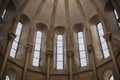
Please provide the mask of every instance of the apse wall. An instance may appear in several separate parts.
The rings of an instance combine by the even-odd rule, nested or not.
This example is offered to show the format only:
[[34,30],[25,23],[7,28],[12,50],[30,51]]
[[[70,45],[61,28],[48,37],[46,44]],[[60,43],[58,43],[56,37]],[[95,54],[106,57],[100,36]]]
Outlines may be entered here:
[[[48,0],[23,0],[19,1],[13,0],[2,0],[0,3],[0,61],[0,80],[7,80],[6,75],[12,80],[79,80],[111,80],[111,77],[114,76],[114,80],[120,80],[120,61],[119,63],[120,57],[120,18],[120,4],[119,0],[88,0],[83,0],[85,1],[79,0],[65,0],[67,1],[61,0],[62,1],[56,0],[51,0],[51,2]],[[63,52],[60,54],[58,53],[62,51],[58,51],[57,49],[59,45],[57,45],[59,40],[57,36],[62,36],[62,45],[61,45]],[[105,42],[107,47],[103,48],[102,45],[101,37],[100,33],[104,33],[104,35],[102,35],[103,43]],[[100,32],[101,28],[97,28],[98,24],[102,24],[102,28],[103,32]],[[109,52],[109,55],[105,56],[108,52],[103,53],[106,48]],[[83,50],[79,49],[81,44],[84,46]],[[41,54],[36,56],[35,51],[39,52]],[[58,55],[63,55],[62,59],[58,58]],[[41,49],[37,49],[35,45],[39,46]],[[62,65],[56,65],[60,62],[62,62]],[[117,19],[115,11],[116,9],[118,18]],[[20,29],[20,33],[15,31]],[[12,49],[16,51],[16,53],[11,51]],[[82,50],[86,53],[81,54]],[[6,9],[5,15],[3,16],[5,9]],[[17,24],[21,23],[22,27]],[[41,42],[37,42],[38,38]],[[79,42],[80,38],[83,40]],[[85,59],[83,63],[82,59]],[[63,12],[60,14],[61,10]],[[81,58],[84,54],[85,56]],[[39,35],[42,34],[42,36]],[[17,43],[15,44],[12,43]],[[56,59],[61,59],[59,60]]]

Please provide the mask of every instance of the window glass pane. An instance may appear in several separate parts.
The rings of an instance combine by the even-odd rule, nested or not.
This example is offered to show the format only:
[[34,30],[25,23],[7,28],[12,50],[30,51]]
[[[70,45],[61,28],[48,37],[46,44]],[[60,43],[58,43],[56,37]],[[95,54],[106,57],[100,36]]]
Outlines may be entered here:
[[39,59],[34,58],[33,60],[33,64],[34,66],[38,66],[39,64]]
[[18,22],[18,24],[16,30],[16,37],[13,42],[12,45],[10,52],[10,56],[14,58],[15,58],[17,49],[18,47],[19,40],[21,35],[22,25],[22,23]]
[[80,51],[85,50],[84,44],[80,44],[82,45],[79,45],[79,49]]
[[102,52],[104,52],[104,57],[106,58],[110,56],[108,49],[106,49]]
[[87,63],[86,59],[81,59],[81,65],[82,67],[87,66]]
[[63,55],[57,55],[57,61],[63,61]]
[[84,44],[84,42],[83,38],[79,38],[79,40],[78,38],[79,44]]
[[80,58],[80,61],[81,67],[87,66],[86,57],[85,45],[84,40],[83,32],[78,32],[78,46]]
[[57,35],[57,40],[56,38],[57,42],[56,40],[57,44],[56,45],[56,56],[57,54],[56,59],[57,59],[56,62],[57,65],[56,66],[57,69],[63,69],[63,61],[64,63],[63,58],[63,35]]
[[19,36],[16,36],[15,41],[18,42],[19,42]]
[[62,35],[58,35],[57,41],[58,40],[62,40]]
[[81,51],[83,52],[80,52],[80,58],[86,58],[86,56],[85,51]]
[[39,58],[40,54],[39,56],[39,51],[34,51],[34,56],[35,58]]
[[7,74],[5,80],[11,80],[9,76]]
[[116,9],[114,9],[114,13],[117,20],[118,19],[118,15]]
[[15,58],[15,56],[16,50],[11,48],[10,55],[11,57]]
[[37,37],[41,37],[42,33],[39,31],[37,31],[36,35]]
[[57,41],[57,46],[63,46],[62,42],[63,43],[64,42],[60,41]]
[[57,53],[63,53],[63,47],[57,47]]
[[38,44],[35,45],[35,50],[41,51],[40,50],[40,45]]
[[107,44],[104,38],[103,39],[104,34],[102,26],[102,24],[100,23],[97,24],[98,34],[100,39],[100,43],[102,48],[104,58],[105,58],[109,57],[109,53],[108,49]]
[[114,80],[113,74],[110,78],[110,80]]
[[36,34],[35,38],[34,49],[33,48],[34,52],[33,55],[34,53],[33,60],[33,64],[31,65],[35,66],[39,66],[40,54],[41,43],[42,37],[42,32],[41,31],[37,31]]
[[41,42],[41,38],[36,37],[36,43],[40,44]]
[[81,32],[78,33],[78,38],[79,38],[83,37],[83,33]]
[[63,62],[57,62],[57,69],[63,69]]
[[6,9],[5,8],[2,15],[2,19],[3,19],[6,13]]
[[16,51],[18,44],[18,43],[14,41],[13,40],[12,49],[13,47]]

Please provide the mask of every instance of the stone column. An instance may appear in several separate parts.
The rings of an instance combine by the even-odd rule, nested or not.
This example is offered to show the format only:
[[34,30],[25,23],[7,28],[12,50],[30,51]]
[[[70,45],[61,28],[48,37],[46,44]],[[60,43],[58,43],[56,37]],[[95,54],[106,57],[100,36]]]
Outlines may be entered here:
[[23,78],[22,80],[26,80],[26,75],[27,77],[26,73],[27,75],[27,69],[29,64],[29,60],[30,54],[32,50],[33,45],[29,43],[28,43],[26,47],[26,53],[25,51],[26,57],[24,67],[23,75],[22,79]]
[[10,51],[12,43],[15,37],[16,37],[15,34],[11,33],[9,33],[9,37],[8,35],[9,39],[8,43],[4,57],[4,59],[2,63],[0,74],[0,80],[2,80],[3,75],[7,61]]
[[88,53],[90,54],[92,67],[93,69],[94,80],[98,80],[97,77],[96,65],[95,60],[94,48],[92,44],[89,44],[87,47]]
[[116,76],[116,80],[119,80],[120,78],[119,69],[116,59],[114,51],[112,46],[111,39],[111,34],[112,33],[108,32],[104,35],[104,37],[106,40],[109,50],[113,63],[115,70]]
[[70,79],[68,80],[73,80],[73,69],[72,68],[73,64],[72,66],[73,54],[74,54],[73,50],[69,50],[68,49],[67,54],[69,61],[69,77]]
[[53,57],[53,50],[49,49],[48,48],[46,53],[47,59],[47,80],[50,80],[50,68],[51,64],[50,66],[51,60],[52,55]]

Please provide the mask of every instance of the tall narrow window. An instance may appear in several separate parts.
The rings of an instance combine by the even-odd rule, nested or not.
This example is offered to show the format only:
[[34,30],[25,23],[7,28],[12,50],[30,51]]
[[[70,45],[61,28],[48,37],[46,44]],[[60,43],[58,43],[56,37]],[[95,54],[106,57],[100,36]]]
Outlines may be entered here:
[[87,58],[86,54],[85,45],[84,39],[83,32],[78,32],[78,50],[80,58],[80,61],[81,67],[87,66]]
[[[116,20],[118,20],[119,17],[118,16],[116,9],[114,9],[114,14],[116,18]],[[118,25],[119,25],[120,28],[120,22],[117,21]]]
[[6,74],[5,80],[11,80],[9,76],[7,75]]
[[14,58],[15,58],[18,46],[20,39],[22,28],[23,26],[21,22],[18,22],[17,28],[15,33],[16,37],[13,42],[12,45],[10,52],[10,56]]
[[118,15],[116,9],[114,9],[114,13],[117,20],[118,19]]
[[32,65],[35,66],[39,66],[40,56],[41,50],[40,52],[41,48],[41,44],[42,36],[42,32],[41,31],[37,31],[36,33],[35,40],[34,52]]
[[110,56],[108,49],[107,43],[106,42],[104,38],[103,39],[104,34],[103,30],[102,25],[103,24],[99,23],[97,25],[98,34],[100,39],[101,47],[103,53],[103,57],[106,58]]
[[64,53],[63,55],[64,51],[63,44],[63,35],[57,35],[56,46],[56,69],[63,69],[64,65],[63,66],[64,62],[64,57],[63,59],[64,55],[63,57]]
[[114,80],[114,78],[112,74],[109,79],[110,80]]
[[3,19],[6,13],[6,9],[5,8],[2,15],[2,19]]

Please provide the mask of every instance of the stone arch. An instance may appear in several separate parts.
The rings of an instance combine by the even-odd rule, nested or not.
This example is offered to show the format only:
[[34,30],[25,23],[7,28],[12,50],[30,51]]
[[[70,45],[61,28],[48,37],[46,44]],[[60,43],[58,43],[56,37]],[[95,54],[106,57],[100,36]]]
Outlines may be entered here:
[[[103,59],[103,55],[102,54],[100,45],[98,33],[96,25],[100,22],[98,15],[94,15],[90,18],[89,22],[90,26],[89,24],[90,28],[91,36],[92,42],[94,49],[96,61],[98,63]],[[103,27],[104,27],[104,26],[103,25]]]
[[36,25],[36,29],[39,30],[43,31],[48,29],[47,25],[43,23],[37,23]]
[[20,18],[20,22],[22,22],[24,24],[28,23],[30,20],[30,19],[27,15],[23,14],[21,14]]
[[90,18],[89,23],[95,25],[99,22],[99,20],[98,15],[94,15]]
[[10,68],[6,74],[7,75],[12,79],[10,80],[16,80],[17,76],[17,71],[15,69],[11,68]]
[[105,80],[109,80],[110,78],[113,74],[113,73],[111,69],[106,69],[105,71],[104,69],[103,75],[103,79]]
[[77,32],[82,31],[83,31],[83,27],[84,28],[82,23],[78,23],[73,26],[73,30]]
[[65,32],[65,26],[56,26],[55,29],[55,33],[60,34],[64,34]]

